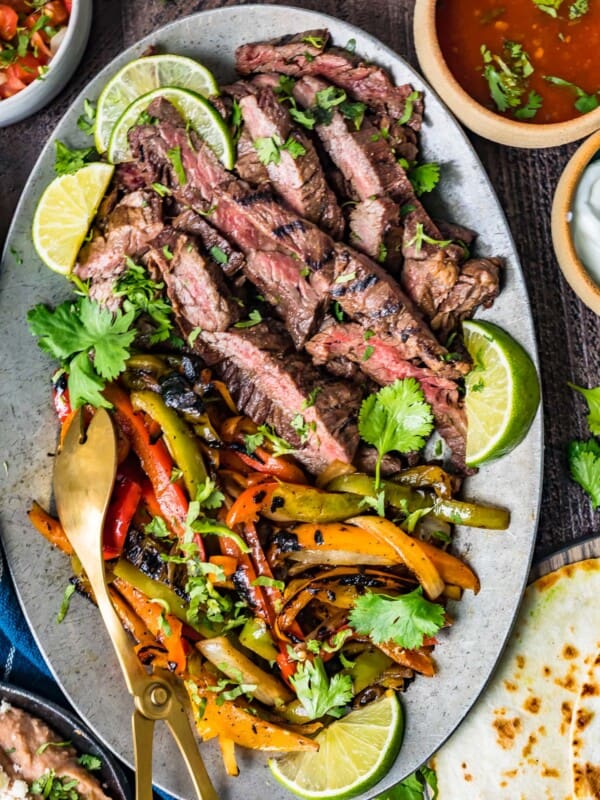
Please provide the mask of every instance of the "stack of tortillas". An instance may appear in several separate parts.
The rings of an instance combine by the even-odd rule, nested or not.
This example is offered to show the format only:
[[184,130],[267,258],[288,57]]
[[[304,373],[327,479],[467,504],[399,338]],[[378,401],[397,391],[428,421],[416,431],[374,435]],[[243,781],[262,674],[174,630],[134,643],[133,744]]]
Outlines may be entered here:
[[[440,800],[551,800],[600,799],[600,559],[588,559],[559,569],[539,579],[528,587],[511,640],[488,687],[454,735],[433,758],[431,765],[437,773]],[[481,621],[481,636],[485,637],[485,621]]]

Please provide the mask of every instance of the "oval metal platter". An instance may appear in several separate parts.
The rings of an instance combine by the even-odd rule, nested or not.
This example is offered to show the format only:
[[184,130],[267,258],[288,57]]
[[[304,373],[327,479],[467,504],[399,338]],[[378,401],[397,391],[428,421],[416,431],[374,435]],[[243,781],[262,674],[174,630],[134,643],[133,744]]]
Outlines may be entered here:
[[[54,304],[69,296],[69,283],[42,267],[31,243],[30,228],[36,201],[53,176],[54,140],[59,139],[74,147],[89,145],[76,125],[85,98],[96,99],[111,74],[153,45],[161,52],[179,53],[201,60],[224,82],[234,78],[234,48],[243,43],[326,26],[339,46],[356,39],[356,53],[387,68],[397,83],[409,82],[425,92],[426,112],[421,138],[423,158],[442,164],[442,182],[428,206],[445,218],[478,230],[477,254],[502,256],[505,262],[502,294],[485,316],[512,333],[536,359],[536,347],[531,313],[524,280],[506,220],[487,177],[466,136],[439,99],[408,64],[379,41],[355,27],[322,14],[281,6],[246,5],[203,12],[172,23],[131,47],[106,67],[74,102],[45,147],[25,189],[8,238],[0,279],[0,329],[3,333],[0,366],[0,439],[3,454],[1,532],[21,602],[38,642],[60,684],[82,717],[107,745],[131,764],[132,758],[130,719],[132,706],[98,615],[88,602],[76,597],[64,622],[57,626],[55,619],[69,574],[69,564],[31,529],[25,516],[32,499],[51,507],[51,478],[57,428],[50,402],[50,376],[55,366],[39,351],[26,325],[26,311],[38,301]],[[457,532],[456,548],[477,571],[483,588],[477,597],[467,592],[462,602],[450,607],[455,624],[441,635],[435,654],[439,672],[434,679],[417,678],[402,698],[406,717],[406,736],[395,766],[369,797],[389,787],[417,768],[442,744],[468,711],[488,679],[510,631],[527,578],[536,533],[542,469],[542,421],[539,413],[526,440],[510,455],[483,469],[466,483],[463,496],[508,507],[513,517],[509,531],[498,533],[463,528]],[[262,754],[240,751],[241,777],[226,779],[217,747],[210,743],[201,746],[222,800],[254,800],[268,792],[271,800],[281,800],[289,794],[274,781]],[[158,785],[181,799],[194,795],[176,748],[163,730],[155,734],[155,778]]]

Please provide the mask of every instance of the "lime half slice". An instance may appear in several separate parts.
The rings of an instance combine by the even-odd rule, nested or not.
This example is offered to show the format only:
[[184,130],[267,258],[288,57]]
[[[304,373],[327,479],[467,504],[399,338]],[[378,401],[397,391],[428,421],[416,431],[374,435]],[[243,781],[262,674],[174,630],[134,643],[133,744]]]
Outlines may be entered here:
[[463,322],[463,328],[465,345],[473,361],[473,368],[466,378],[466,396],[465,401],[468,423],[466,462],[468,466],[477,466],[507,454],[524,439],[534,419],[540,400],[540,391],[538,375],[532,360],[522,346],[507,333],[496,325],[485,321],[469,320]]
[[228,169],[233,168],[235,160],[233,143],[230,132],[224,120],[212,105],[204,98],[190,91],[173,87],[164,87],[152,91],[140,97],[128,106],[115,125],[110,138],[107,155],[110,162],[114,164],[132,160],[128,139],[128,132],[137,122],[140,116],[156,98],[161,97],[173,104],[191,127],[199,134]]
[[107,150],[111,134],[117,120],[129,105],[140,96],[162,86],[174,86],[190,90],[205,97],[219,94],[217,83],[213,75],[205,66],[187,57],[166,54],[143,57],[127,64],[107,83],[98,100],[94,135],[96,148],[101,154]]
[[389,691],[380,699],[350,713],[345,717],[332,723],[316,736],[319,747],[318,751],[291,753],[279,759],[269,759],[269,766],[276,779],[290,791],[303,798],[351,798],[375,785],[389,770],[397,756],[403,736],[403,717],[400,704],[394,692]]
[[45,190],[40,199],[33,220],[32,236],[34,245],[42,261],[51,269],[63,275],[68,275],[75,264],[78,254],[113,174],[114,166],[103,163],[90,163],[74,173],[55,178]]

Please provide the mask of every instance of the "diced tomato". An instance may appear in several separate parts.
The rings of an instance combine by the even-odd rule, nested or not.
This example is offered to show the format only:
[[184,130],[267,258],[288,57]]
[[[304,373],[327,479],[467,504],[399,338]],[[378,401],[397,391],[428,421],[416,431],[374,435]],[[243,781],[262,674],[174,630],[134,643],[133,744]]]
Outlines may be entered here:
[[16,36],[18,23],[18,14],[12,7],[6,4],[0,4],[0,38],[6,41],[10,41]]
[[47,36],[40,31],[37,31],[31,35],[30,41],[34,51],[34,53],[40,60],[44,64],[51,59],[52,53],[48,43],[47,42]]
[[28,13],[31,9],[31,5],[29,0],[4,0],[3,4],[8,6],[14,10],[19,14],[24,14]]
[[68,20],[70,13],[62,0],[52,0],[46,3],[41,10],[43,15],[50,18],[49,25],[54,26],[60,26],[65,24]]
[[72,0],[64,0],[66,9],[69,15],[71,14],[72,10]]

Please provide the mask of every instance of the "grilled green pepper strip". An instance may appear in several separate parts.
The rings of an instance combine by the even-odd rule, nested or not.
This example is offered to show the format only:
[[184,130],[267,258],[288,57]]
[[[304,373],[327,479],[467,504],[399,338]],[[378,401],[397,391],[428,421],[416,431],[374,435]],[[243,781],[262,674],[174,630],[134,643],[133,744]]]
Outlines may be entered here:
[[[461,501],[445,499],[389,481],[382,481],[380,486],[384,489],[386,502],[407,514],[423,508],[431,508],[432,515],[442,521],[475,527],[497,530],[505,530],[510,524],[510,515],[507,510],[495,507],[490,507]],[[370,476],[360,473],[354,473],[336,478],[327,485],[328,490],[344,492],[351,492],[355,495],[371,496],[375,494],[374,481]]]
[[440,467],[433,465],[419,465],[400,472],[391,479],[392,482],[405,486],[416,488],[433,488],[437,495],[444,498],[451,499],[453,487],[453,481],[452,476]]
[[298,521],[303,522],[332,522],[344,520],[361,513],[364,509],[362,505],[363,495],[344,492],[336,493],[324,492],[318,489],[303,485],[281,483],[273,490],[270,501],[260,512],[269,519],[280,522]]
[[207,477],[207,471],[196,439],[186,422],[172,409],[167,406],[162,398],[157,393],[147,391],[135,391],[131,393],[131,402],[134,409],[148,414],[161,428],[168,450],[176,464],[182,472],[184,483],[191,499],[195,500],[199,488],[204,487]]
[[175,591],[172,587],[147,575],[124,558],[118,560],[112,569],[115,576],[121,578],[133,587],[141,592],[150,600],[158,600],[167,604],[170,613],[209,639],[221,631],[202,623],[193,623],[189,621],[187,614],[187,606],[185,602]]
[[370,649],[357,656],[352,667],[348,671],[353,683],[354,694],[358,694],[366,688],[376,683],[381,677],[386,668],[394,662],[380,650],[376,649]]
[[252,617],[247,620],[239,634],[239,642],[245,647],[264,659],[270,662],[275,662],[279,652],[275,646],[272,636],[265,623],[260,619],[256,617]]

